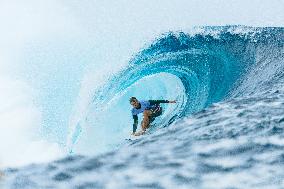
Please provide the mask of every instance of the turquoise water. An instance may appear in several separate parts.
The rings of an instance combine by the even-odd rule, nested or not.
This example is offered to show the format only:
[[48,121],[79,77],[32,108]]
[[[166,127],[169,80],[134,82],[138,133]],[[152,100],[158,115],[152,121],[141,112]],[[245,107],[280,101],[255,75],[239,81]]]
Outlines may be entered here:
[[[105,77],[93,87],[87,81],[84,94],[90,98],[79,98],[78,102],[85,101],[71,117],[67,146],[68,157],[47,163],[35,164],[20,168],[6,169],[4,188],[161,188],[284,188],[283,164],[284,128],[283,121],[284,87],[284,28],[259,28],[239,26],[229,26],[227,27],[201,27],[202,31],[191,34],[185,32],[170,32],[156,38],[153,42],[133,56],[127,65]],[[125,141],[132,129],[130,109],[128,98],[135,95],[140,99],[175,99],[179,102],[174,105],[164,105],[165,112],[155,123],[150,132],[134,141]]]

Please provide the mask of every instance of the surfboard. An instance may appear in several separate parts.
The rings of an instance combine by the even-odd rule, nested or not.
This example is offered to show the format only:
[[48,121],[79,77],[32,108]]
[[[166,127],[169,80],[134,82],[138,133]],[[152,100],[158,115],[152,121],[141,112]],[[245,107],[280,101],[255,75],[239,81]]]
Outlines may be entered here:
[[128,136],[130,137],[125,139],[127,141],[134,141],[139,139],[140,137],[135,136],[131,135],[132,136]]
[[147,130],[143,133],[143,135],[141,131],[137,132],[137,135],[131,135],[127,138],[124,140],[130,141],[134,141],[140,139],[142,136],[147,134],[148,133]]

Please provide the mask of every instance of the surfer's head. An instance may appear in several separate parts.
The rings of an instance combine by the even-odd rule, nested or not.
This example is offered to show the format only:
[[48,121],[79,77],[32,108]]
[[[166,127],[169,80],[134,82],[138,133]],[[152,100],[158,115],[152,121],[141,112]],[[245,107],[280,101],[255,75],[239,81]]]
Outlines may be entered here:
[[139,102],[136,97],[131,97],[129,100],[131,105],[135,108],[139,108],[139,104],[140,106]]

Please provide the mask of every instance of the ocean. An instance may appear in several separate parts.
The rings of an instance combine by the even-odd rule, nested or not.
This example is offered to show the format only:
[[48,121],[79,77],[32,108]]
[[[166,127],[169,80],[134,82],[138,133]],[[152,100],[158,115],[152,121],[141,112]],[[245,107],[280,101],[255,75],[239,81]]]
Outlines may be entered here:
[[[169,32],[157,37],[152,43],[133,56],[126,67],[109,77],[106,82],[95,90],[85,112],[73,124],[66,147],[70,153],[64,158],[47,163],[33,164],[18,168],[8,168],[4,170],[5,177],[4,188],[120,188],[258,188],[284,188],[283,160],[284,161],[283,109],[284,99],[284,29],[277,27],[253,27],[237,26],[211,27],[196,27],[197,33],[189,33],[185,31]],[[126,139],[131,129],[130,105],[127,99],[131,96],[135,96],[139,99],[176,99],[178,104],[163,104],[164,112],[146,134],[130,141]],[[97,153],[96,145],[100,145],[100,149]]]

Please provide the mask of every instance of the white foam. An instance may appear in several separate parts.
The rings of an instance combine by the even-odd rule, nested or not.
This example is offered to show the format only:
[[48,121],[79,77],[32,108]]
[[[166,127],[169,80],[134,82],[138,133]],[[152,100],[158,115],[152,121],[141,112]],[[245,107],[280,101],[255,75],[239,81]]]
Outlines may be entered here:
[[41,114],[34,104],[33,99],[33,89],[24,82],[11,79],[7,77],[0,77],[0,102],[2,105],[0,111],[0,130],[1,128],[0,137],[1,140],[0,145],[0,160],[1,166],[17,166],[35,162],[41,162],[60,157],[63,154],[58,145],[50,143],[38,138],[39,127],[41,124]]

